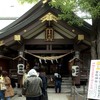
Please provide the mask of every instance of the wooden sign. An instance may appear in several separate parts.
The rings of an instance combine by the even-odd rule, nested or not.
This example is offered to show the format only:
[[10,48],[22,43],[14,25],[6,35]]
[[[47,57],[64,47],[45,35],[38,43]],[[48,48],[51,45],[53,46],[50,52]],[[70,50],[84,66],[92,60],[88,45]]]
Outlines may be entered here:
[[52,28],[47,28],[45,34],[45,40],[48,41],[53,41],[54,37],[54,32]]
[[84,40],[84,35],[80,35],[82,34],[78,35],[78,40]]
[[100,60],[91,60],[90,71],[89,79],[88,92],[87,98],[95,100],[94,99],[96,99],[96,100],[99,99],[100,100]]
[[16,41],[20,41],[21,40],[21,36],[19,35],[14,35],[14,40]]

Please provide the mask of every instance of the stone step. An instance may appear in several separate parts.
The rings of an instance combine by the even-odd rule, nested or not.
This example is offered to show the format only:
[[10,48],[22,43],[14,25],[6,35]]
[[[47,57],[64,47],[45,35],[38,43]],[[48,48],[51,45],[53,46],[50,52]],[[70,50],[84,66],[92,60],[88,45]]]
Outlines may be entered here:
[[71,77],[62,77],[62,79],[71,79]]
[[73,83],[71,82],[63,82],[62,80],[62,85],[71,85]]
[[70,81],[62,81],[62,83],[67,83],[65,84],[73,83]]
[[71,87],[71,85],[61,85],[62,88],[67,88]]
[[62,77],[62,82],[61,87],[64,88],[70,88],[72,83],[72,81],[70,77]]
[[66,80],[67,81],[68,80],[69,81],[73,80],[71,78],[63,77],[62,76],[62,80]]
[[73,80],[62,79],[62,81],[67,81],[71,82]]

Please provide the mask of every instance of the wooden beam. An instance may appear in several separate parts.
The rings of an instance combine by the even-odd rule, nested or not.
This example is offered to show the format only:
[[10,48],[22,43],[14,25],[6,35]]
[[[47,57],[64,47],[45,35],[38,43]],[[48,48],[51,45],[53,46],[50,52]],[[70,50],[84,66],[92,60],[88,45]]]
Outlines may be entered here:
[[72,39],[70,38],[74,38],[75,37],[71,35],[66,31],[65,31],[54,25],[53,26],[54,30],[58,30],[59,32],[60,33],[66,36],[66,37]]
[[69,38],[65,36],[65,35],[60,32],[58,31],[60,30],[55,29],[53,30],[65,39],[69,39]]
[[60,44],[58,45],[63,44],[73,44],[74,43],[73,39],[65,39],[67,40],[63,39],[57,39],[51,42],[50,40],[50,42],[46,41],[43,39],[32,39],[28,41],[26,39],[27,43],[26,41],[25,45],[36,45],[34,44],[39,45],[53,44]]
[[47,53],[51,54],[55,53],[56,54],[61,54],[70,52],[72,50],[28,50],[26,51],[32,53],[37,54],[41,54],[39,53],[44,54],[42,53],[47,54]]
[[[18,35],[19,33],[24,39],[24,35],[29,34],[28,31],[29,33],[31,29],[32,30],[36,27],[42,23],[39,21],[36,22],[38,23],[31,24],[29,28],[27,25],[24,29],[22,28],[23,29],[16,31],[18,32],[13,33],[13,35],[10,36],[5,37],[4,41],[5,45],[10,46],[8,45],[12,45],[10,44],[15,42],[13,38],[14,37],[12,36],[16,34]],[[24,32],[25,31],[27,32]]]
[[[76,36],[79,34],[84,34],[85,38],[85,39],[89,40],[90,37],[89,33],[90,35],[90,31],[86,33],[87,32],[82,31],[81,28],[76,27],[72,26],[69,26],[65,21],[59,20],[57,23],[63,27],[65,27],[65,29],[66,29],[75,34],[76,34]],[[73,32],[73,30],[74,30],[74,31]]]
[[[37,22],[28,27],[24,29],[27,31],[22,33],[24,33],[23,36],[25,38],[31,37],[37,34],[40,29],[42,28],[43,31],[45,27],[45,23],[43,23]],[[36,23],[37,23],[39,23],[37,25]]]
[[57,23],[53,22],[53,26],[55,26],[59,29],[63,31],[63,33],[67,33],[69,35],[67,36],[74,37],[77,35],[71,31],[73,30],[69,30],[63,26]]
[[29,39],[35,36],[37,36],[37,34],[43,31],[43,29],[44,31],[46,27],[45,26],[41,26],[43,27],[40,27],[37,29],[32,30],[27,33],[30,33],[26,35],[28,36],[23,37]]
[[5,45],[8,46],[15,44],[17,41],[21,46],[23,44],[24,40],[23,36],[21,34],[21,40],[19,41],[14,40],[14,35],[4,40]]
[[0,54],[0,58],[4,59],[8,59],[13,60],[12,58],[7,56],[1,55]]

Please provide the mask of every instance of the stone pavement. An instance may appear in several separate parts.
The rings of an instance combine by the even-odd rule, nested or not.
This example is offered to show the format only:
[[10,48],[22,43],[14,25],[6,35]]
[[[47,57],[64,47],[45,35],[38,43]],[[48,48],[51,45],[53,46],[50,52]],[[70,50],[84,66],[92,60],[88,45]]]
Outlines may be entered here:
[[[59,93],[51,92],[51,88],[50,90],[50,92],[48,88],[48,100],[71,100],[69,98],[69,94],[65,93]],[[21,90],[20,89],[17,89],[17,91],[14,91],[18,93],[13,97],[12,98],[11,100],[26,100],[24,96],[18,96],[21,94]],[[52,88],[52,90],[53,90],[53,89]]]
[[[66,94],[62,93],[61,94],[53,93],[48,93],[48,100],[69,100]],[[16,95],[10,100],[26,100],[24,96],[20,97],[17,95]]]
[[[71,89],[66,88],[68,89],[64,88],[66,89],[63,88],[63,91],[60,93],[55,93],[55,92],[54,88],[48,88],[47,90],[48,96],[48,100],[88,100],[86,99],[85,98],[87,93],[86,92],[84,96],[83,89],[81,88],[79,88],[77,92],[77,93],[81,93],[80,94],[72,95],[71,97]],[[16,95],[14,97],[13,96],[11,100],[26,100],[24,96],[20,96],[21,92],[21,89],[19,88],[15,88],[14,90]]]

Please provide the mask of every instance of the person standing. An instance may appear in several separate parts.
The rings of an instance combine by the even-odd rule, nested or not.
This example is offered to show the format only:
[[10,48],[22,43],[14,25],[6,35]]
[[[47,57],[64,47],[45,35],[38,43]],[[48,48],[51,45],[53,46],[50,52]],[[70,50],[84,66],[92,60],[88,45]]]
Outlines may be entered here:
[[43,95],[42,99],[44,100],[48,100],[47,87],[47,77],[45,71],[41,70],[39,74],[39,77],[42,79],[43,85],[42,91]]
[[40,77],[38,77],[38,75],[35,69],[31,69],[28,73],[27,79],[25,81],[23,85],[22,93],[26,98],[26,100],[41,100],[42,93],[42,89],[43,85],[42,81]]
[[37,71],[38,75],[42,80],[43,85],[42,89],[42,93],[41,100],[48,100],[47,87],[47,78],[45,70],[42,65],[42,68],[36,67],[32,68],[35,69]]
[[14,89],[12,88],[11,81],[8,75],[7,71],[3,71],[2,74],[4,78],[4,83],[6,87],[6,91],[5,89],[4,93],[6,100],[11,100],[11,97],[14,96]]
[[54,75],[55,85],[55,92],[58,93],[58,92],[61,93],[61,85],[62,79],[60,74],[59,73],[55,73]]

